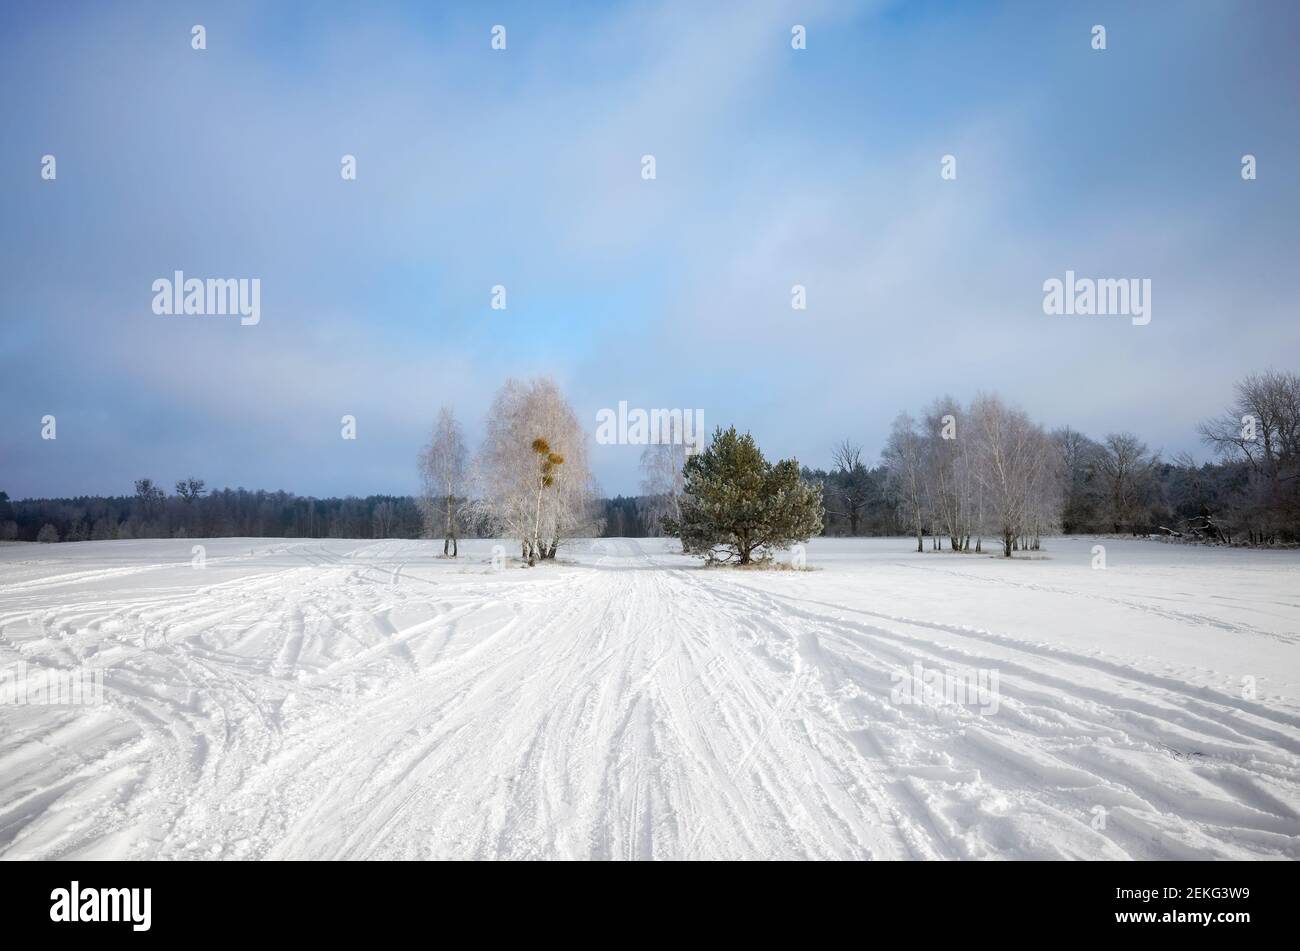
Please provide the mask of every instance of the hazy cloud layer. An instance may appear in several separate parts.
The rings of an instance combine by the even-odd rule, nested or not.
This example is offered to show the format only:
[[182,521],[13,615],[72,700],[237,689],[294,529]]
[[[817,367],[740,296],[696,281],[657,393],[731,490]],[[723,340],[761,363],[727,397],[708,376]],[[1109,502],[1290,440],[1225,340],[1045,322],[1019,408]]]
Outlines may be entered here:
[[[1233,378],[1268,365],[1295,369],[1300,350],[1294,282],[1298,227],[1296,9],[1291,3],[1092,5],[686,4],[456,6],[93,4],[0,11],[0,251],[5,285],[0,300],[0,487],[15,496],[128,492],[135,476],[327,494],[413,491],[415,454],[441,403],[454,403],[473,437],[493,392],[507,375],[555,374],[584,418],[626,399],[631,405],[704,408],[706,422],[751,428],[770,452],[824,465],[833,442],[850,436],[874,455],[893,416],[942,395],[996,389],[1049,425],[1067,423],[1095,434],[1129,428],[1165,450],[1196,449],[1195,423],[1223,407]],[[1152,279],[1152,323],[1043,316],[1041,283],[1070,269],[1082,275]],[[261,278],[261,324],[153,315],[151,282],[180,268],[189,276]],[[636,492],[637,447],[593,447],[593,462],[607,492]],[[489,50],[489,27],[508,26],[509,50]],[[1258,155],[1259,180],[1241,181],[1240,157]],[[790,310],[790,285],[808,286],[808,310]],[[509,310],[489,309],[491,285],[507,285]],[[790,50],[791,24],[808,26],[808,50]],[[1107,25],[1108,50],[1089,49],[1091,24]],[[338,438],[342,414],[358,417],[357,442]],[[957,155],[958,180],[940,180],[940,156]],[[340,180],[341,155],[357,155],[358,180]],[[57,415],[59,439],[40,440],[40,418]],[[190,49],[191,24],[206,25],[208,50]],[[57,181],[39,179],[43,154],[58,157]],[[658,180],[640,180],[643,153],[657,156]]]

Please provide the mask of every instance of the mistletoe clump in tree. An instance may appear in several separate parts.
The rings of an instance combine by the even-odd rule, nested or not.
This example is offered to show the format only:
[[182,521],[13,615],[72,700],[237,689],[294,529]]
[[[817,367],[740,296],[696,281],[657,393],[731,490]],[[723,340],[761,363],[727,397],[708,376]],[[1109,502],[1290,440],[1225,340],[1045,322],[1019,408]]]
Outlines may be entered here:
[[664,520],[665,531],[681,539],[685,552],[705,557],[709,561],[745,565],[769,558],[772,552],[821,533],[823,525],[822,487],[803,482],[797,461],[791,459],[769,464],[749,434],[738,435],[734,426],[725,431],[718,428],[709,447],[687,460],[684,469],[684,488],[680,518]]
[[557,473],[557,467],[564,463],[564,457],[552,451],[549,442],[544,438],[538,437],[531,443],[531,449],[540,459],[539,470],[536,477],[536,502],[532,537],[528,555],[528,564],[533,567],[537,556],[546,557],[546,547],[542,532],[542,500],[544,491],[554,485]]

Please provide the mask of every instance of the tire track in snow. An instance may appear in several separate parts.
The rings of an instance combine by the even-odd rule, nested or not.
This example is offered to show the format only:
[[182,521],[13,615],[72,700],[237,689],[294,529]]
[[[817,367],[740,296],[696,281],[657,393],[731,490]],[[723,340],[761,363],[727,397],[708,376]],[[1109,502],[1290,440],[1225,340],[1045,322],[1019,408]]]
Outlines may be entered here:
[[[557,858],[1230,857],[1296,855],[1297,718],[1290,713],[1116,662],[998,634],[759,589],[798,577],[697,570],[633,541],[601,540],[538,569],[491,572],[482,561],[438,562],[418,543],[296,542],[220,563],[245,574],[200,585],[185,566],[73,583],[0,592],[0,627],[35,615],[43,627],[0,641],[0,659],[22,656],[61,668],[101,658],[113,673],[109,705],[93,714],[0,711],[8,729],[0,743],[0,857],[96,854],[142,857],[401,858]],[[891,703],[891,673],[918,661],[929,667],[996,666],[1003,671],[1000,714]],[[1110,812],[1106,830],[1091,828],[1089,809],[1099,804]]]
[[[1128,827],[1158,826],[1160,816],[1179,808],[1199,841],[1192,848],[1167,836],[1126,842],[1141,857],[1231,856],[1248,857],[1252,840],[1257,838],[1269,849],[1300,856],[1296,743],[1286,713],[1247,703],[1244,707],[1281,728],[1262,728],[1253,721],[1223,728],[1211,715],[1210,702],[1181,696],[1168,678],[1144,678],[1124,667],[1119,676],[1132,674],[1137,688],[1152,691],[1152,701],[1082,683],[1090,678],[1067,672],[1078,662],[1096,679],[1094,659],[1055,650],[1045,652],[986,633],[854,610],[892,622],[888,629],[796,608],[798,599],[756,591],[741,582],[724,595],[766,613],[794,615],[859,656],[876,672],[883,669],[905,670],[918,659],[932,669],[952,666],[1002,668],[1001,692],[1011,714],[1034,703],[1024,703],[1025,683],[1035,684],[1034,700],[1063,705],[1105,741],[1117,736],[1116,748],[1155,753],[1176,729],[1240,761],[1212,766],[1246,787],[1253,805],[1215,797],[1201,777],[1206,769],[1187,764],[1183,792],[1203,807],[1165,796],[1150,770],[1131,762],[1106,760],[1107,745],[1094,735],[1071,735],[1071,725],[1019,717],[1030,730],[1008,730],[1014,716],[1004,716],[969,735],[978,741],[974,749],[950,735],[937,735],[933,750],[963,751],[969,762],[952,764],[949,776],[958,777],[963,769],[978,769],[982,779],[1061,812],[1062,820],[1076,822],[1099,804],[1118,804],[1137,818]],[[960,650],[897,630],[904,626],[930,628],[975,640],[975,650]],[[876,684],[877,716],[908,715],[910,708],[887,702],[887,684]],[[1035,669],[1006,659],[1017,650],[1046,662],[1048,669]],[[957,708],[954,727],[964,732],[981,719]],[[934,733],[922,723],[910,725],[906,734],[912,743]],[[1052,803],[1052,770],[1065,779],[1058,803]],[[1217,712],[1222,718],[1242,703],[1225,695]],[[1140,708],[1145,718],[1123,717],[1125,706]],[[1003,652],[992,656],[978,650],[992,642]],[[1239,798],[1230,786],[1211,778],[1221,790]],[[1118,665],[1105,664],[1099,670],[1109,673]],[[1010,738],[1009,748],[994,737]],[[874,739],[881,729],[866,730]],[[1086,793],[1069,790],[1071,782]],[[1273,793],[1259,787],[1270,782]]]

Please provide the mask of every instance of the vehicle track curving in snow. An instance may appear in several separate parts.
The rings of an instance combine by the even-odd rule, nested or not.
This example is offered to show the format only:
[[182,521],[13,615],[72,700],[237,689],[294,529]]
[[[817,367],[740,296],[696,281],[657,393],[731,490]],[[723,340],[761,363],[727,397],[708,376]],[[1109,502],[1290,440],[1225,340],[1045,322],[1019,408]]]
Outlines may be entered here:
[[[816,540],[808,546],[808,571],[704,569],[661,539],[576,541],[551,565],[493,570],[490,541],[463,541],[461,559],[440,559],[433,541],[208,539],[205,568],[192,568],[190,540],[0,547],[0,669],[104,670],[104,703],[87,707],[0,706],[0,858],[493,858],[693,859],[1300,858],[1300,609],[1294,603],[1300,553],[1231,552],[1109,540],[1111,569],[1091,571],[1088,540],[1054,539],[1035,561],[908,551],[909,540]],[[900,702],[899,674],[922,669],[997,672],[997,705]]]

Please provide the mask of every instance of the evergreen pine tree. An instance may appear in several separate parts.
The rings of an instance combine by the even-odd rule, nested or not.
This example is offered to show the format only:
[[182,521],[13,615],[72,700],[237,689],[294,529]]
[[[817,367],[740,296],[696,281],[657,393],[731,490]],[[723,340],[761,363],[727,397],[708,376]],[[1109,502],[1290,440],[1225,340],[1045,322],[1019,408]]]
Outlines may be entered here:
[[741,565],[768,558],[772,552],[821,533],[823,522],[822,487],[801,481],[798,463],[792,459],[769,464],[749,433],[738,435],[734,426],[725,431],[718,428],[709,447],[686,461],[684,492],[680,519],[664,519],[665,531],[681,540],[685,551],[713,561],[734,562]]

